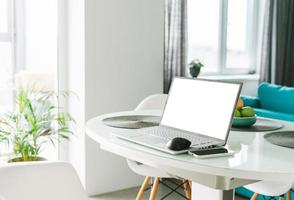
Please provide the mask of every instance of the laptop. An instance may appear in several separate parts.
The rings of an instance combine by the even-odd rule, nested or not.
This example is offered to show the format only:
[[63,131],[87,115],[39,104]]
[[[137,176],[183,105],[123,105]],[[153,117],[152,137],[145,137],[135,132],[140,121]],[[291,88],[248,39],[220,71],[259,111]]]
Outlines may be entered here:
[[191,148],[206,148],[214,146],[223,146],[226,144],[230,130],[236,104],[240,94],[242,83],[236,83],[210,80],[175,77],[172,82],[167,101],[163,113],[161,121],[159,126],[145,128],[132,132],[120,132],[115,134],[116,137],[172,154],[180,154],[189,151],[190,149],[179,151],[174,151],[167,148],[167,142],[176,137],[180,137],[188,139],[191,143]]

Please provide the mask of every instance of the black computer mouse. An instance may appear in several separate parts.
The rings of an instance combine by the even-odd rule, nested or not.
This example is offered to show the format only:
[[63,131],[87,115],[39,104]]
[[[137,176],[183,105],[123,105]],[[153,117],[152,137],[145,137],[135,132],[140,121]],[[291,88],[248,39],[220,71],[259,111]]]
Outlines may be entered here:
[[167,144],[166,143],[167,148],[174,151],[178,151],[188,149],[190,147],[191,143],[190,141],[184,138],[178,137],[171,139]]

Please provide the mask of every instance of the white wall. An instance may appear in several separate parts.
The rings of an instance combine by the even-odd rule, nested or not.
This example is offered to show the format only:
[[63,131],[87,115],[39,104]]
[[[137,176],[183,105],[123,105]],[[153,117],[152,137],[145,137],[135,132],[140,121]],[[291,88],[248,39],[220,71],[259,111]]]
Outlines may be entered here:
[[68,158],[75,167],[78,172],[83,183],[85,183],[85,133],[84,129],[85,119],[85,39],[85,25],[84,0],[68,0],[67,11],[68,25],[67,29],[68,37],[67,51],[68,55],[68,72],[67,70],[68,77],[67,81],[68,89],[71,93],[68,104],[68,110],[73,116],[76,121],[75,130],[75,135],[71,138],[70,142],[68,154]]
[[77,95],[69,98],[67,102],[61,102],[73,116],[77,122],[75,129],[75,135],[68,144],[61,145],[59,157],[64,160],[69,160],[75,167],[89,194],[93,195],[130,187],[141,184],[142,178],[131,172],[127,166],[125,159],[100,150],[98,144],[85,137],[84,127],[86,120],[104,113],[133,109],[143,98],[151,94],[162,92],[163,84],[164,1],[165,0],[122,0],[118,1],[112,0],[59,0],[59,56],[58,60],[59,80],[59,90],[68,90]]
[[242,80],[243,84],[243,89],[242,87],[241,95],[256,96],[257,96],[257,89],[259,84],[258,80]]
[[224,76],[218,75],[216,76],[200,76],[200,78],[216,80],[220,80],[238,82],[242,82],[243,84],[241,92],[241,95],[257,96],[257,88],[259,84],[259,75],[228,75]]
[[[163,84],[163,61],[164,27],[164,0],[86,0],[85,5],[85,106],[85,116],[86,120],[98,115],[111,112],[133,109],[143,98],[151,94],[162,92]],[[97,144],[90,139],[86,137],[86,186],[87,192],[91,195],[117,190],[141,184],[142,178],[140,178],[128,169],[125,159],[100,150]]]
[[85,119],[85,67],[84,48],[85,44],[84,39],[84,0],[58,0],[58,46],[58,88],[60,92],[69,91],[70,93],[69,97],[65,99],[60,99],[60,106],[64,107],[72,115],[76,122],[74,129],[74,133],[69,142],[63,142],[59,147],[59,159],[70,161],[74,166],[79,175],[82,182],[85,183],[85,133],[84,129]]

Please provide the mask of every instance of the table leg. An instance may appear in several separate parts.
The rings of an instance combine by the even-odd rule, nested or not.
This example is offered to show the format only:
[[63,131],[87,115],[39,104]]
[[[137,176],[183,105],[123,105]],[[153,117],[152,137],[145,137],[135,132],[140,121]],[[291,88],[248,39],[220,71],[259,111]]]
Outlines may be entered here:
[[206,200],[234,200],[234,190],[223,190],[225,191],[213,189],[203,185],[193,182],[192,187],[192,200],[201,200],[205,199]]

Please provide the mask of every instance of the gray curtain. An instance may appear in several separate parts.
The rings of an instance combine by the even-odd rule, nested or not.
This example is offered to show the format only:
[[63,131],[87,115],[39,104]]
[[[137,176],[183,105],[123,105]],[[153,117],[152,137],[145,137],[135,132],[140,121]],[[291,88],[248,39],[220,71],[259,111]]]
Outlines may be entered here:
[[272,52],[274,48],[273,41],[273,34],[274,4],[274,0],[268,0],[266,1],[265,10],[264,23],[263,30],[261,58],[260,78],[260,82],[272,82],[272,79],[274,79],[273,74],[274,65],[272,60],[273,54]]
[[263,39],[262,43],[261,66],[261,77],[260,81],[263,82],[263,81],[283,85],[290,86],[294,86],[294,0],[268,0],[266,6]]
[[187,49],[186,51],[187,45],[187,0],[166,0],[165,17],[165,48],[164,71],[164,92],[168,93],[173,76],[185,76],[186,72],[186,55]]

